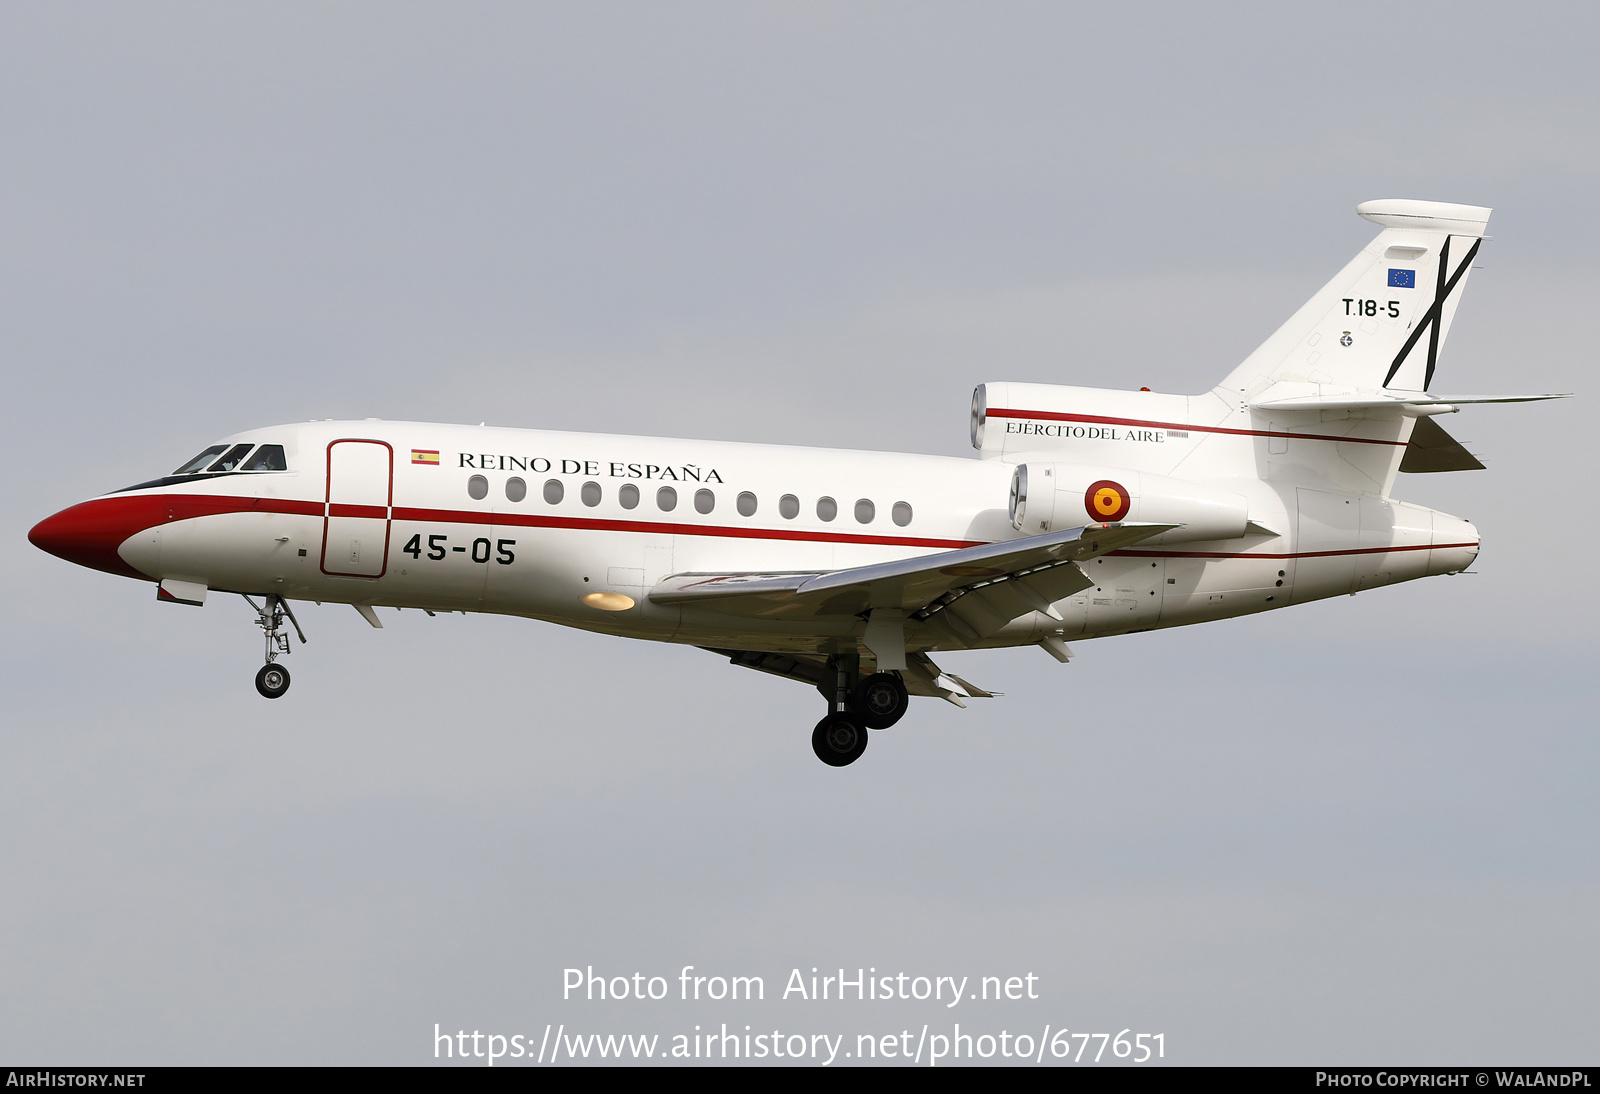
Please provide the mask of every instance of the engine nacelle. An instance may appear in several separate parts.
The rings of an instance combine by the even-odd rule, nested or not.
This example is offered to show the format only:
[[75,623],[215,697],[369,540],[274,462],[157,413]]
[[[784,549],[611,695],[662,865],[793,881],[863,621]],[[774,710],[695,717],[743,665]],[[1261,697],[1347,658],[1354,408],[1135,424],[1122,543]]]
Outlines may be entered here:
[[1017,465],[1012,479],[1009,510],[1014,528],[1029,535],[1081,526],[1087,523],[1132,522],[1175,524],[1183,526],[1156,538],[1162,542],[1236,539],[1244,535],[1248,521],[1248,501],[1242,496],[1206,486],[1146,472],[1071,464],[1029,462]]

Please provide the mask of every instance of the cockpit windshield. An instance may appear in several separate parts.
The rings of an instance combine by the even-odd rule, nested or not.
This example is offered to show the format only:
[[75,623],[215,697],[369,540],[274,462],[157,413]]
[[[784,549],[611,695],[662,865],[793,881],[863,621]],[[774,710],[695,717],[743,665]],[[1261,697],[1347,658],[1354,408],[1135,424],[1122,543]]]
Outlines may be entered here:
[[210,466],[207,470],[211,472],[223,472],[235,470],[253,446],[249,444],[239,444],[234,446],[223,456]]
[[261,445],[252,457],[241,466],[243,471],[283,471],[288,470],[283,446],[273,444]]
[[210,446],[168,476],[126,488],[128,490],[141,489],[221,475],[257,472],[284,472],[288,470],[285,449],[282,444],[266,444],[257,446],[252,443],[220,444]]
[[173,472],[172,475],[185,475],[199,473],[218,456],[226,450],[228,446],[224,445],[215,445],[208,448]]

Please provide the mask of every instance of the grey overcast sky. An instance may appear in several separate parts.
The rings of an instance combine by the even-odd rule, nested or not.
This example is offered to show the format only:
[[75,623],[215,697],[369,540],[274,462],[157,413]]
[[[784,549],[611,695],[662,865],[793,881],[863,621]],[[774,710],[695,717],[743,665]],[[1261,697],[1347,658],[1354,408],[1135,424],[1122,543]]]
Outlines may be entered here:
[[[397,3],[29,3],[0,9],[0,359],[6,478],[0,545],[0,1061],[25,1064],[428,1063],[444,1031],[680,1034],[699,1027],[830,1035],[912,1031],[1162,1033],[1169,1063],[1596,1063],[1600,960],[1592,432],[1589,428],[1600,172],[1595,7],[1581,4]],[[1197,392],[1211,386],[1371,237],[1352,207],[1377,196],[1483,203],[1497,210],[1434,386],[1451,392],[1578,391],[1567,403],[1476,408],[1447,423],[1490,467],[1475,474],[1402,477],[1399,495],[1477,521],[1485,543],[1474,572],[1236,621],[1082,644],[1069,667],[1033,649],[949,657],[950,668],[1007,696],[962,711],[926,700],[846,772],[810,755],[816,694],[687,648],[636,644],[513,619],[391,613],[377,632],[347,608],[306,606],[291,695],[269,704],[253,692],[260,640],[242,603],[157,607],[148,586],[68,566],[27,544],[27,527],[66,504],[167,471],[217,436],[285,420],[374,416],[965,454],[969,389],[999,379]],[[791,969],[966,977],[1036,975],[1038,1000],[939,1004],[781,999]],[[671,977],[673,1000],[562,1001],[563,969]],[[678,1002],[677,974],[763,976],[761,1002]]]

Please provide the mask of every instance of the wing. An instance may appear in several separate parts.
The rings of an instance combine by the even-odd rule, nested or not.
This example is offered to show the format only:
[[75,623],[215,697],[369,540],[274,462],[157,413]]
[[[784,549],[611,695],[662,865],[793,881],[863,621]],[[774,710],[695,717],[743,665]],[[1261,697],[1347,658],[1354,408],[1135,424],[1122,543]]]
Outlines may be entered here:
[[[835,673],[828,667],[826,655],[793,654],[701,647],[709,652],[729,658],[732,664],[813,686],[828,696]],[[940,698],[964,708],[963,699],[997,697],[1000,693],[987,691],[952,673],[945,673],[924,653],[912,653],[907,655],[907,665],[901,675],[909,694]]]
[[983,610],[973,613],[974,603],[955,613],[969,620],[955,628],[976,638],[1027,612],[1038,611],[1053,615],[1052,603],[1093,584],[1076,564],[1171,530],[1175,524],[1094,524],[1062,531],[831,572],[680,574],[665,579],[647,594],[652,603],[700,608],[730,615],[794,621],[857,616],[880,608],[923,620],[966,598],[977,597]]

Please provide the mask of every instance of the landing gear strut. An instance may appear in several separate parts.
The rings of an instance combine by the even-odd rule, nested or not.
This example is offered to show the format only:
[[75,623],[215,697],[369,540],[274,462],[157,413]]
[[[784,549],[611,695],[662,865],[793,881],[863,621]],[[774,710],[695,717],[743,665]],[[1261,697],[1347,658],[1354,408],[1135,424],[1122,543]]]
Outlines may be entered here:
[[278,656],[290,653],[289,637],[283,626],[285,619],[291,623],[302,644],[307,641],[287,602],[282,597],[269,594],[264,599],[264,603],[259,605],[246,594],[244,598],[258,614],[257,624],[264,631],[266,663],[256,675],[255,685],[261,695],[270,699],[281,697],[290,687],[290,674],[285,667],[273,664]]

